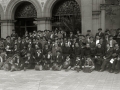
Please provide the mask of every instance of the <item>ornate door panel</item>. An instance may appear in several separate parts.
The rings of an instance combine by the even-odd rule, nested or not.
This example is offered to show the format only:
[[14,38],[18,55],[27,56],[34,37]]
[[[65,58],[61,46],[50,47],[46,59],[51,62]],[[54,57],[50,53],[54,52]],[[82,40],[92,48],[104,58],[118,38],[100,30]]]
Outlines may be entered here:
[[55,30],[56,28],[68,31],[72,31],[81,30],[81,15],[80,8],[78,4],[75,0],[61,0],[54,6],[52,14],[52,29]]
[[18,35],[22,37],[25,33],[25,31],[32,32],[33,30],[37,30],[37,27],[34,23],[35,19],[37,16],[37,12],[35,8],[32,4],[28,2],[25,2],[21,4],[17,7],[15,14],[15,20],[16,18],[15,28],[17,34],[18,32]]

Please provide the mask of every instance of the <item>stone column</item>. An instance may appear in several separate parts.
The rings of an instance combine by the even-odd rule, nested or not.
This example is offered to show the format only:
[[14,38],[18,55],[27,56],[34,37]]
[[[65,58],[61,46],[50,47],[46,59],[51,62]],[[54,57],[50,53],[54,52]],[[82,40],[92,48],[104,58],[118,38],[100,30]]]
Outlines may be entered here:
[[99,20],[100,21],[99,19],[100,15],[100,11],[93,11],[93,31],[92,32],[94,36],[98,31],[98,28],[100,28]]
[[51,30],[51,18],[47,17],[41,17],[43,18],[38,18],[36,19],[37,23],[37,29],[40,30],[44,31],[45,30]]
[[10,36],[12,33],[13,28],[14,30],[14,24],[15,20],[2,20],[0,21],[1,25],[1,36],[2,38],[6,38],[6,36]]
[[105,4],[101,4],[100,6],[101,10],[101,28],[103,29],[103,33],[105,30],[105,11],[106,5]]
[[82,18],[81,16],[82,20],[82,34],[86,34],[87,30],[92,30],[92,0],[81,0],[81,10]]

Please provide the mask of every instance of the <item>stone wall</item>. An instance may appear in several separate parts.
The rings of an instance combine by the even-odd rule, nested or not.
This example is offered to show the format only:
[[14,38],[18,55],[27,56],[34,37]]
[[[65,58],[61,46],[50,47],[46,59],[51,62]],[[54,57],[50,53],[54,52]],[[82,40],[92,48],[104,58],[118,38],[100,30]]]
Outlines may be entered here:
[[[58,0],[33,0],[33,1],[31,0],[0,0],[1,7],[3,7],[0,9],[4,11],[2,12],[0,12],[0,14],[3,13],[5,13],[1,16],[4,16],[0,19],[2,19],[2,27],[1,25],[2,30],[3,34],[2,32],[2,37],[4,37],[5,39],[6,36],[11,34],[11,31],[14,27],[14,18],[12,18],[12,14],[14,14],[12,10],[15,10],[13,9],[11,8],[15,8],[9,5],[12,5],[12,1],[14,2],[17,1],[19,2],[24,1],[30,1],[34,3],[35,1],[35,5],[38,12],[39,12],[37,16],[37,24],[38,30],[40,30],[51,29],[51,25],[50,20],[51,16],[51,12],[53,4],[56,4],[54,3]],[[103,12],[101,17],[101,11],[100,4],[104,4],[104,0],[76,0],[80,6],[81,10],[82,26],[82,33],[85,34],[86,34],[87,30],[92,30],[94,36],[95,34],[96,33],[98,28],[101,28],[105,26],[100,23],[105,21],[101,21],[104,19],[104,14]],[[13,5],[15,5],[14,3]],[[10,7],[11,9],[9,9]],[[46,20],[47,18],[47,22]],[[8,25],[10,26],[7,26]]]

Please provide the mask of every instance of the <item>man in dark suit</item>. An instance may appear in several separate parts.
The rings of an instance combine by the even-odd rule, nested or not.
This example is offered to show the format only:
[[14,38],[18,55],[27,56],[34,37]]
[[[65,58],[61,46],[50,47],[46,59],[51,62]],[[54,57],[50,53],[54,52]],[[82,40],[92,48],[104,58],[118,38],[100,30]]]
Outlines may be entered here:
[[102,64],[100,72],[104,71],[106,67],[109,63],[110,59],[111,60],[113,52],[113,48],[110,48],[110,44],[107,44],[107,49],[106,47],[104,58],[103,56],[104,60]]
[[[117,65],[118,61],[118,56],[120,52],[119,45],[116,43],[113,50],[112,59],[109,63],[109,72],[112,73],[115,71],[117,71],[116,65],[117,67],[118,63]],[[113,60],[113,61],[112,62],[112,60]]]
[[51,52],[52,51],[48,51],[48,52],[44,57],[44,59],[43,64],[44,62],[43,69],[45,70],[49,70],[52,66],[54,61],[53,60],[53,56]]
[[35,51],[35,56],[34,56],[36,63],[37,64],[41,64],[42,66],[43,62],[43,55],[42,51],[38,48],[36,52]]
[[31,44],[28,44],[27,53],[31,53],[29,54],[33,57],[35,53],[35,51],[32,47]]
[[96,33],[95,37],[98,36],[99,36],[99,37],[104,39],[104,36],[105,38],[103,31],[102,33],[102,28],[99,28],[98,31],[98,33]]
[[33,69],[35,66],[35,61],[30,53],[26,53],[28,54],[24,57],[22,62],[21,63],[21,69],[24,69],[26,72],[26,69]]

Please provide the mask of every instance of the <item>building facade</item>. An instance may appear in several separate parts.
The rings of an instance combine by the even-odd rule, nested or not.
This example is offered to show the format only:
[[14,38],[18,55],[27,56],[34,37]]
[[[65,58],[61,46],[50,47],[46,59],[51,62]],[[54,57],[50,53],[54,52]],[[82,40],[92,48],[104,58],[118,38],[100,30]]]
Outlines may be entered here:
[[[1,27],[1,37],[4,38],[7,36],[11,35],[13,29],[15,29],[19,34],[25,31],[26,30],[53,30],[53,22],[57,22],[57,23],[59,27],[59,20],[63,15],[63,14],[59,13],[59,12],[61,9],[65,12],[66,11],[62,9],[64,8],[67,8],[67,5],[65,7],[65,1],[71,2],[73,1],[77,3],[77,6],[75,3],[70,4],[70,5],[74,5],[75,4],[75,8],[78,8],[79,6],[79,10],[78,10],[80,14],[79,16],[81,21],[80,25],[82,34],[84,34],[88,31],[86,30],[91,30],[93,33],[94,34],[97,32],[98,28],[102,28],[104,32],[105,28],[106,30],[105,23],[105,0],[0,0],[0,9],[1,21],[0,19]],[[66,12],[66,16],[64,15],[64,17],[69,16],[67,14]],[[55,19],[52,21],[53,17]],[[58,12],[56,12],[56,10],[58,10]],[[70,12],[69,17],[71,13]],[[76,12],[75,9],[74,11]],[[68,4],[70,3],[66,3]],[[61,7],[60,9],[60,5]],[[58,9],[56,9],[57,7]]]

